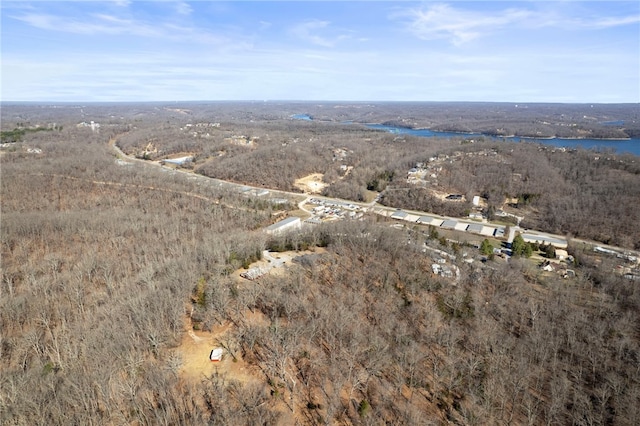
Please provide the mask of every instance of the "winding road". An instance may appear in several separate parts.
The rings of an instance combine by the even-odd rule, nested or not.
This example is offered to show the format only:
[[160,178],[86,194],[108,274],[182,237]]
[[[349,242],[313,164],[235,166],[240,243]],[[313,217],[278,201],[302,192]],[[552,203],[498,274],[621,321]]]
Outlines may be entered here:
[[[296,200],[298,208],[311,218],[312,214],[305,206],[311,198],[337,203],[352,204],[361,208],[365,208],[374,213],[388,217],[399,209],[377,204],[375,200],[371,202],[365,203],[335,198],[331,198],[318,195],[309,195],[273,189],[267,189],[271,193],[286,198]],[[110,140],[109,144],[120,159],[137,164],[160,167],[208,182],[214,182],[220,186],[232,189],[250,188],[256,190],[263,190],[266,188],[231,182],[215,178],[212,178],[197,174],[192,171],[170,168],[164,166],[158,162],[153,162],[132,157],[124,153],[117,145],[118,135]],[[594,241],[573,238],[569,240],[565,236],[532,230],[524,230],[517,226],[511,226],[509,235],[505,237],[507,242],[512,242],[517,232],[532,237],[538,237],[545,241],[556,241],[561,245],[565,245],[571,242],[593,246],[599,246],[620,253],[627,253],[635,256],[640,259],[640,252],[619,247],[602,244]],[[410,214],[421,216],[430,216],[445,220],[449,220],[469,224],[478,224],[479,222],[460,218],[437,215],[433,213],[403,210]],[[219,200],[214,200],[198,194],[183,191],[183,195],[188,195],[207,200],[220,204]],[[506,225],[484,222],[483,225],[503,229]],[[108,182],[93,182],[100,184],[127,185],[127,184]],[[246,208],[230,205],[224,207],[246,210]],[[166,189],[155,187],[147,187],[147,189],[162,190]],[[172,190],[167,191],[177,192]]]

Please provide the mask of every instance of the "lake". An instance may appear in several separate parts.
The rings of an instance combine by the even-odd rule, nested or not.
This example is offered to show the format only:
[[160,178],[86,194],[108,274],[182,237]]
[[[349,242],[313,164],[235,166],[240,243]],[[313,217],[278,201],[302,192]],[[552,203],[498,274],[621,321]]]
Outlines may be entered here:
[[[481,138],[498,141],[503,141],[519,142],[523,141],[539,143],[558,147],[573,148],[580,148],[598,151],[612,151],[618,154],[629,153],[640,157],[640,139],[636,138],[621,140],[587,139],[570,139],[562,138],[540,139],[516,137],[498,137],[477,133],[462,133],[456,132],[434,131],[427,129],[415,129],[377,124],[365,124],[368,128],[382,130],[396,134],[406,134],[421,137],[428,137],[477,139]],[[290,118],[301,120],[310,121],[314,121],[313,117],[306,114],[295,114]],[[621,122],[613,121],[606,124],[618,124]],[[351,124],[354,122],[349,121],[342,124]]]
[[290,117],[294,119],[309,121],[312,121],[312,117],[307,114],[295,114]]
[[463,133],[434,131],[426,129],[414,129],[376,124],[366,124],[368,128],[383,130],[396,134],[405,134],[422,137],[460,138],[473,139],[481,138],[500,141],[502,140],[516,142],[526,141],[567,148],[579,148],[590,149],[600,151],[613,151],[619,154],[628,153],[635,155],[640,156],[640,139],[636,138],[631,139],[619,140],[585,139],[567,139],[561,138],[543,139],[539,139],[515,137],[497,137],[476,133]]

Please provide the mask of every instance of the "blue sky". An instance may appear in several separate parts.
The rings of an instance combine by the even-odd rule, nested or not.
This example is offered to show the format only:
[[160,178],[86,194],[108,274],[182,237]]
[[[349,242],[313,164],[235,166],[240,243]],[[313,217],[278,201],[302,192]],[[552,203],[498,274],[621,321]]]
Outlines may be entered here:
[[1,1],[1,96],[3,101],[162,101],[187,100],[292,100],[415,101],[603,102],[640,102],[640,2],[592,1],[468,1],[421,2],[403,1],[291,1],[287,2],[213,1],[72,1]]

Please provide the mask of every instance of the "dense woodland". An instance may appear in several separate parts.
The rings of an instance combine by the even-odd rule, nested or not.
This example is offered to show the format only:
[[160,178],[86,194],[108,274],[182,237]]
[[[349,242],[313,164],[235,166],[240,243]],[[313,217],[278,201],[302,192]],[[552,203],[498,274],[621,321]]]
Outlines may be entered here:
[[[108,140],[124,132],[121,147],[137,155],[151,140],[134,136],[152,131],[156,148],[177,153],[221,152],[219,164],[205,154],[191,166],[201,173],[284,186],[300,174],[319,171],[337,179],[328,190],[343,196],[366,197],[379,190],[396,202],[418,199],[404,181],[407,168],[431,155],[475,147],[403,138],[357,128],[332,125],[331,131],[310,123],[220,124],[221,138],[163,138],[174,129],[171,116],[149,126],[146,121],[102,120],[99,134],[52,116],[63,129],[25,134],[17,146],[1,151],[2,277],[0,284],[0,424],[311,424],[610,424],[635,425],[640,401],[640,292],[636,282],[611,273],[617,263],[574,244],[569,250],[575,257],[575,279],[543,273],[528,259],[469,264],[457,260],[461,275],[457,283],[434,275],[421,243],[453,253],[475,248],[450,246],[419,230],[395,229],[381,219],[320,225],[289,236],[269,238],[260,230],[274,221],[273,207],[152,165],[118,163]],[[493,159],[469,157],[450,163],[440,183],[467,192],[486,190],[490,202],[502,192],[537,194],[527,207],[543,218],[560,205],[568,217],[554,213],[560,230],[584,207],[618,215],[626,236],[637,236],[638,229],[622,216],[637,214],[623,209],[638,199],[638,166],[634,159],[580,152],[555,153],[527,144],[486,147],[499,152]],[[255,368],[255,382],[243,382],[224,372],[194,381],[182,377],[176,349],[190,326],[208,330],[219,323],[231,324],[225,343],[233,357]],[[252,281],[235,279],[233,272],[260,256],[264,248],[314,250],[288,266],[285,273]],[[223,139],[238,134],[260,137],[255,148],[230,144]],[[590,235],[596,225],[583,213],[576,234]],[[567,198],[559,205],[543,194],[547,190]],[[270,161],[282,176],[274,176],[261,166]],[[338,166],[344,161],[355,168],[347,175]],[[479,172],[496,179],[475,184]],[[617,201],[596,203],[596,197],[612,196]],[[224,175],[239,167],[248,174]],[[511,175],[517,167],[521,181]]]
[[[523,133],[527,121],[556,119],[566,127],[575,121],[638,123],[638,107],[633,105],[596,105],[592,107],[569,105],[525,105],[506,112],[507,104],[354,104],[339,108],[335,105],[291,104],[220,104],[176,107],[140,106],[119,111],[117,106],[95,107],[94,120],[103,120],[103,127],[123,133],[116,142],[127,154],[158,161],[173,156],[192,155],[194,160],[184,165],[203,175],[268,188],[296,191],[295,180],[313,173],[322,173],[327,186],[323,195],[359,201],[369,201],[382,191],[381,203],[391,206],[463,217],[471,210],[470,200],[475,194],[486,198],[492,212],[505,207],[505,199],[522,200],[509,212],[524,218],[524,227],[631,248],[640,248],[640,211],[636,207],[640,196],[640,165],[636,156],[578,150],[563,150],[533,143],[516,143],[485,140],[469,144],[464,139],[422,138],[373,130],[357,124],[344,124],[345,119],[363,122],[408,116],[406,125],[420,125],[418,113],[433,115],[422,116],[422,120],[439,120],[452,116],[472,121],[503,119],[522,126],[512,133]],[[406,184],[407,170],[438,155],[452,156],[444,164],[436,186],[420,187]],[[447,202],[436,196],[433,191],[464,194],[468,202]],[[302,111],[313,115],[315,121],[293,120],[291,114]],[[16,109],[12,118],[26,120]],[[46,138],[50,131],[31,135]],[[599,129],[615,129],[610,125],[601,125]],[[481,152],[489,152],[496,155],[473,155]],[[83,109],[82,117],[86,120],[89,114]]]
[[[524,218],[520,225],[526,228],[538,229],[571,237],[593,240],[629,248],[640,248],[640,210],[636,208],[640,197],[640,163],[637,156],[604,154],[581,150],[566,151],[531,143],[510,144],[502,143],[486,143],[483,148],[496,155],[468,155],[478,151],[480,144],[462,146],[457,149],[462,154],[443,165],[439,178],[439,185],[454,193],[466,194],[468,201],[477,193],[487,200],[490,208],[494,211],[503,207],[507,210]],[[385,192],[382,202],[389,205],[462,217],[471,207],[470,203],[444,202],[433,197],[426,188],[421,188],[398,181],[394,190]],[[504,204],[507,198],[519,200],[514,206]]]

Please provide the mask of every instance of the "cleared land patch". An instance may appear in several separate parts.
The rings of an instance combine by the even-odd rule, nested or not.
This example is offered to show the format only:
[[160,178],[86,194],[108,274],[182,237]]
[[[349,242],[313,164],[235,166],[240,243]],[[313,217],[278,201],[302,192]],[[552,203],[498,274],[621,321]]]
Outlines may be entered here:
[[[246,383],[252,382],[260,383],[259,373],[244,360],[239,353],[234,353],[236,361],[226,350],[222,360],[218,362],[209,361],[209,355],[212,349],[221,347],[220,343],[231,330],[233,324],[229,323],[214,326],[210,332],[200,331],[194,331],[191,321],[187,319],[186,326],[189,330],[183,337],[181,344],[176,348],[175,352],[181,363],[179,373],[183,378],[190,381],[197,382],[216,373],[224,375],[231,379]],[[247,314],[252,322],[259,323],[264,320],[257,318],[263,314],[256,312]]]
[[322,180],[324,175],[321,173],[314,173],[305,177],[295,180],[294,186],[299,189],[306,193],[311,194],[317,194],[321,193],[323,189],[329,185]]

